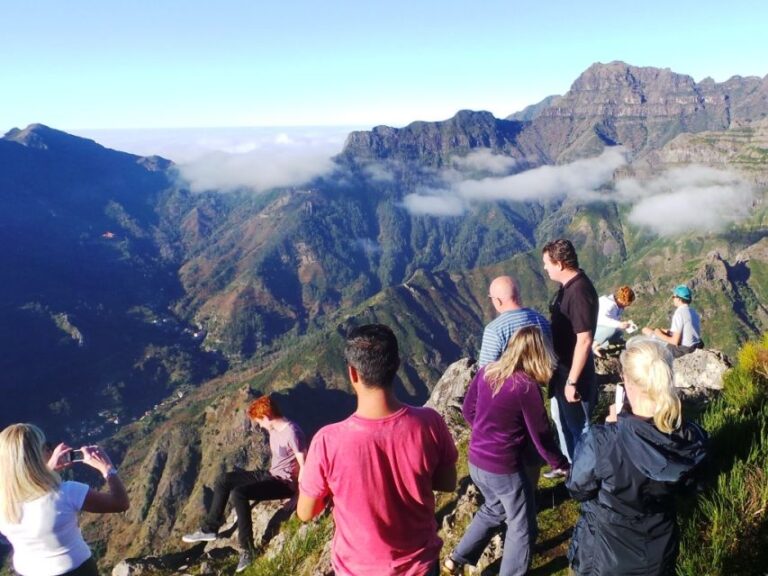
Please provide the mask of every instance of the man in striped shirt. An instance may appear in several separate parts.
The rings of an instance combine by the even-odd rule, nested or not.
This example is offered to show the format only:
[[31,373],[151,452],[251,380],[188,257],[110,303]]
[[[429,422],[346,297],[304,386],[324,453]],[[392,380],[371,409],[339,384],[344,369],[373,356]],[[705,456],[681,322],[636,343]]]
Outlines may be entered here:
[[533,309],[522,307],[518,283],[511,276],[499,276],[491,282],[488,296],[498,316],[485,327],[482,342],[478,363],[480,367],[499,359],[506,348],[508,342],[517,330],[526,326],[536,326],[540,328],[544,336],[551,342],[551,332],[549,320]]

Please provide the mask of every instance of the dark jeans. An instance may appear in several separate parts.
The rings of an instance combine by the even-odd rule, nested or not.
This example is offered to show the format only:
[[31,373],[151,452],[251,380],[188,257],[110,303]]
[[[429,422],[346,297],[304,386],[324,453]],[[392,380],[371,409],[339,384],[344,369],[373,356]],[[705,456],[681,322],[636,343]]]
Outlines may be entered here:
[[598,399],[598,391],[596,381],[593,357],[591,352],[581,375],[578,388],[582,400],[572,403],[565,398],[565,385],[570,370],[569,366],[559,365],[552,379],[554,395],[558,405],[559,420],[555,420],[559,435],[565,441],[565,445],[561,445],[561,449],[571,462],[572,461],[576,445],[589,424],[591,416]]
[[99,576],[99,572],[95,561],[92,556],[76,568],[63,574],[62,576]]
[[701,341],[691,346],[684,346],[680,345],[678,346],[671,345],[667,345],[672,354],[674,358],[679,358],[685,355],[693,352],[698,349],[703,349],[705,345]]
[[250,501],[258,502],[293,497],[296,489],[289,482],[274,477],[270,474],[262,470],[254,471],[236,470],[219,475],[215,482],[213,500],[201,529],[207,532],[217,532],[224,520],[224,511],[231,492],[232,502],[237,514],[238,539],[241,550],[249,550],[253,548],[253,534]]

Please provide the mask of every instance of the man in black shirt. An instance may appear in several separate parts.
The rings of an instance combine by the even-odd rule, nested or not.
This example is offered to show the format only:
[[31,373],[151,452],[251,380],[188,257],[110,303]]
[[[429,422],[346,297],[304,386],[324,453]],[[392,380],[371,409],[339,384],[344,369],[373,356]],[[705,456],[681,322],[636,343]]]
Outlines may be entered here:
[[[571,242],[565,238],[548,242],[541,251],[544,267],[550,278],[561,285],[550,306],[553,347],[558,358],[558,366],[550,384],[550,396],[554,397],[557,410],[553,410],[553,418],[560,434],[562,452],[572,461],[575,447],[590,417],[597,400],[597,390],[592,352],[592,342],[597,323],[598,309],[598,295],[591,281],[579,267],[577,254]],[[558,473],[554,471],[546,476],[552,477]]]

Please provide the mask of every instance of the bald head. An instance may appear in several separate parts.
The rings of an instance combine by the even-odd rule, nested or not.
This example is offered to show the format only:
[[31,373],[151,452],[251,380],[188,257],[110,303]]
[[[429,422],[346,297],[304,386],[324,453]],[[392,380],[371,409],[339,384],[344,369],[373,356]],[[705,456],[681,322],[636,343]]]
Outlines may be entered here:
[[489,288],[489,295],[495,308],[500,311],[515,309],[520,306],[520,301],[519,288],[517,283],[511,276],[499,276],[492,281]]

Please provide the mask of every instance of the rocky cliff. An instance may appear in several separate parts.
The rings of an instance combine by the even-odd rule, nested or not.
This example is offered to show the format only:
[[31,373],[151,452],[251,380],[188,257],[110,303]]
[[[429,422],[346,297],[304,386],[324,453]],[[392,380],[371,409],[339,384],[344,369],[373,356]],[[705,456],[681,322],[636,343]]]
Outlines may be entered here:
[[[720,84],[708,79],[697,84],[690,76],[655,67],[639,67],[616,61],[606,64],[596,63],[579,76],[565,95],[546,99],[526,112],[509,118],[517,124],[496,120],[485,113],[461,112],[453,119],[437,123],[414,123],[403,129],[380,127],[368,132],[353,133],[348,139],[344,154],[361,158],[385,158],[413,159],[418,152],[435,165],[445,164],[447,155],[464,155],[471,148],[486,147],[514,155],[526,153],[530,165],[545,163],[562,163],[598,154],[605,146],[623,145],[636,156],[661,147],[679,134],[726,130],[736,122],[759,120],[768,116],[768,78],[734,77]],[[468,132],[464,122],[470,117],[477,126]]]
[[415,122],[402,129],[380,126],[370,131],[352,132],[347,139],[340,158],[355,162],[370,160],[386,160],[417,164],[424,166],[439,167],[449,165],[452,156],[465,155],[474,149],[489,149],[523,162],[526,167],[542,164],[546,160],[531,142],[522,135],[524,124],[518,121],[498,119],[488,112],[477,112],[465,110],[459,112],[451,119],[441,122]]
[[[477,366],[473,359],[465,358],[450,365],[435,385],[425,405],[434,408],[443,416],[461,453],[459,487],[454,494],[441,496],[438,502],[438,516],[441,522],[440,533],[445,542],[443,553],[447,553],[459,540],[466,525],[476,511],[482,497],[471,483],[466,470],[466,450],[471,432],[461,417],[461,402],[468,386],[477,371]],[[222,528],[223,537],[214,542],[187,548],[171,542],[167,547],[175,552],[157,556],[132,558],[119,562],[112,571],[113,576],[132,576],[161,574],[168,570],[175,570],[214,575],[229,573],[232,560],[236,554],[235,517],[231,514],[228,523]],[[675,381],[686,401],[697,404],[706,403],[722,388],[722,377],[730,363],[717,351],[700,350],[675,360]],[[292,538],[296,538],[296,529],[288,526],[293,504],[287,500],[256,505],[252,510],[255,539],[265,558],[277,558],[286,553]],[[295,563],[300,567],[294,575],[331,576],[329,540],[331,534],[325,534],[325,541],[315,543],[311,550],[305,550],[309,561]],[[620,379],[620,368],[615,356],[599,361],[598,371],[602,394],[600,405],[605,407],[612,401],[616,382]],[[498,562],[503,551],[501,538],[496,536],[471,574],[480,574],[488,566]],[[543,543],[538,549],[541,556],[553,552],[546,547],[552,546],[562,553],[562,542],[554,544]],[[548,484],[539,491],[538,497],[540,501],[555,488]],[[325,522],[321,517],[314,525]]]

